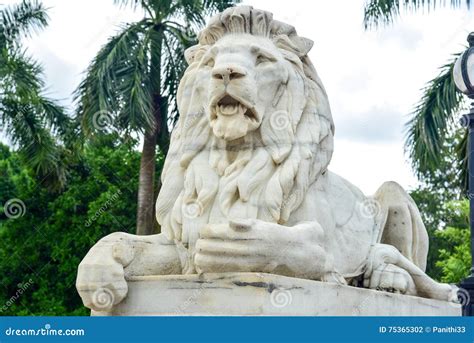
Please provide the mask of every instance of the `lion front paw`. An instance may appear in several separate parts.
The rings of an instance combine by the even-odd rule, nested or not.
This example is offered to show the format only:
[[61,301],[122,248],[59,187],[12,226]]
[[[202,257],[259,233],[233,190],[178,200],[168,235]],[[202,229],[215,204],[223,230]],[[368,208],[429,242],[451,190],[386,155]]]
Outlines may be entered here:
[[76,287],[82,299],[85,306],[96,311],[109,311],[126,297],[128,290],[128,286],[125,277],[124,267],[130,263],[134,256],[133,251],[127,241],[127,236],[122,233],[115,233],[103,238],[88,253],[79,266],[76,282]]
[[228,224],[209,224],[201,230],[199,239],[196,244],[196,252],[194,258],[196,269],[199,273],[220,272],[263,272],[309,279],[319,279],[333,269],[328,268],[328,255],[320,243],[324,240],[324,231],[317,222],[307,222],[291,227],[287,227],[272,223],[256,220],[231,220]]
[[366,275],[364,279],[364,287],[395,293],[414,295],[416,294],[416,288],[413,280],[409,273],[403,269],[392,264],[380,264],[370,275]]

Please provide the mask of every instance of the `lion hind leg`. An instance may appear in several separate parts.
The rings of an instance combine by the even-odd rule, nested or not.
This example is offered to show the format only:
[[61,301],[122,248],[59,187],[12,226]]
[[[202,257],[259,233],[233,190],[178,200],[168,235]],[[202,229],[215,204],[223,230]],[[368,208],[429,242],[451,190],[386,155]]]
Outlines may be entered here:
[[384,244],[376,244],[372,247],[369,259],[369,267],[366,273],[364,283],[366,287],[385,290],[390,289],[406,294],[417,295],[417,296],[453,302],[457,301],[457,287],[446,284],[439,283],[433,280],[411,261],[401,254],[399,250],[393,246]]
[[384,222],[380,223],[381,231],[377,242],[393,246],[399,250],[401,254],[423,271],[425,271],[426,267],[429,243],[427,231],[422,221],[421,216],[415,203],[406,191],[398,184],[394,182],[386,182],[375,192],[374,199],[380,204],[380,210],[384,213],[380,216]]

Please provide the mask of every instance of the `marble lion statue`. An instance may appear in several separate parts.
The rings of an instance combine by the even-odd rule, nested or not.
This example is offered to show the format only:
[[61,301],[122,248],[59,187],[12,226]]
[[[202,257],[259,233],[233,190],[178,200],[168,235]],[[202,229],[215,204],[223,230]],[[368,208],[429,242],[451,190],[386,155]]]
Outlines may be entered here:
[[199,43],[185,52],[188,66],[178,89],[179,120],[172,134],[170,146],[162,174],[162,187],[156,203],[156,215],[163,233],[150,236],[138,236],[117,232],[103,238],[89,252],[79,266],[76,286],[86,307],[100,311],[118,304],[127,294],[127,278],[135,276],[177,274],[234,272],[260,272],[355,286],[449,301],[456,300],[456,287],[435,282],[425,272],[428,247],[428,236],[416,204],[396,182],[385,182],[371,198],[343,178],[327,170],[333,151],[334,126],[326,92],[308,56],[313,42],[297,35],[294,27],[272,19],[271,13],[239,5],[226,10],[213,18],[199,36]]

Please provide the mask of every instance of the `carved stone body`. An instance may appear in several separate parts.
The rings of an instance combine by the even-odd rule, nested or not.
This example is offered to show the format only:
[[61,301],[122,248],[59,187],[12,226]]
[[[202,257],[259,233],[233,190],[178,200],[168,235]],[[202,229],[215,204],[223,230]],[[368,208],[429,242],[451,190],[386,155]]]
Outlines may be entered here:
[[157,218],[163,233],[153,236],[136,236],[123,233],[115,233],[104,238],[91,249],[79,266],[77,288],[86,306],[99,311],[112,308],[127,295],[127,278],[132,276],[230,272],[261,272],[345,284],[450,301],[456,299],[456,290],[449,285],[436,283],[425,274],[428,237],[415,203],[397,183],[387,182],[371,197],[366,197],[361,191],[344,179],[328,170],[333,148],[334,126],[325,89],[307,55],[313,43],[297,35],[293,27],[277,21],[267,12],[243,6],[228,9],[212,19],[199,36],[199,44],[185,52],[189,65],[178,90],[179,121],[173,133],[162,176],[162,187],[156,205]]

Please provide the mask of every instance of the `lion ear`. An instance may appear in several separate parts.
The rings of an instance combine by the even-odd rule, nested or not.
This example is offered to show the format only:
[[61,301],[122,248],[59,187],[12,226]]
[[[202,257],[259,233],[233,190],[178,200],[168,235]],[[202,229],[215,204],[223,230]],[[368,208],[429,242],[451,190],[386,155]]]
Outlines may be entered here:
[[306,38],[300,37],[295,35],[295,36],[280,35],[273,38],[274,44],[281,49],[288,51],[297,55],[300,59],[308,54],[312,47],[314,43],[312,40]]
[[190,65],[194,62],[199,60],[203,55],[205,51],[203,51],[203,47],[200,45],[195,45],[185,50],[184,55],[186,62]]
[[196,53],[197,51],[198,46],[193,46],[185,50],[184,54],[186,62],[187,62],[189,66],[191,64],[194,62]]
[[292,37],[292,41],[296,41],[302,55],[303,56],[307,55],[312,48],[315,42],[310,39],[303,37]]

